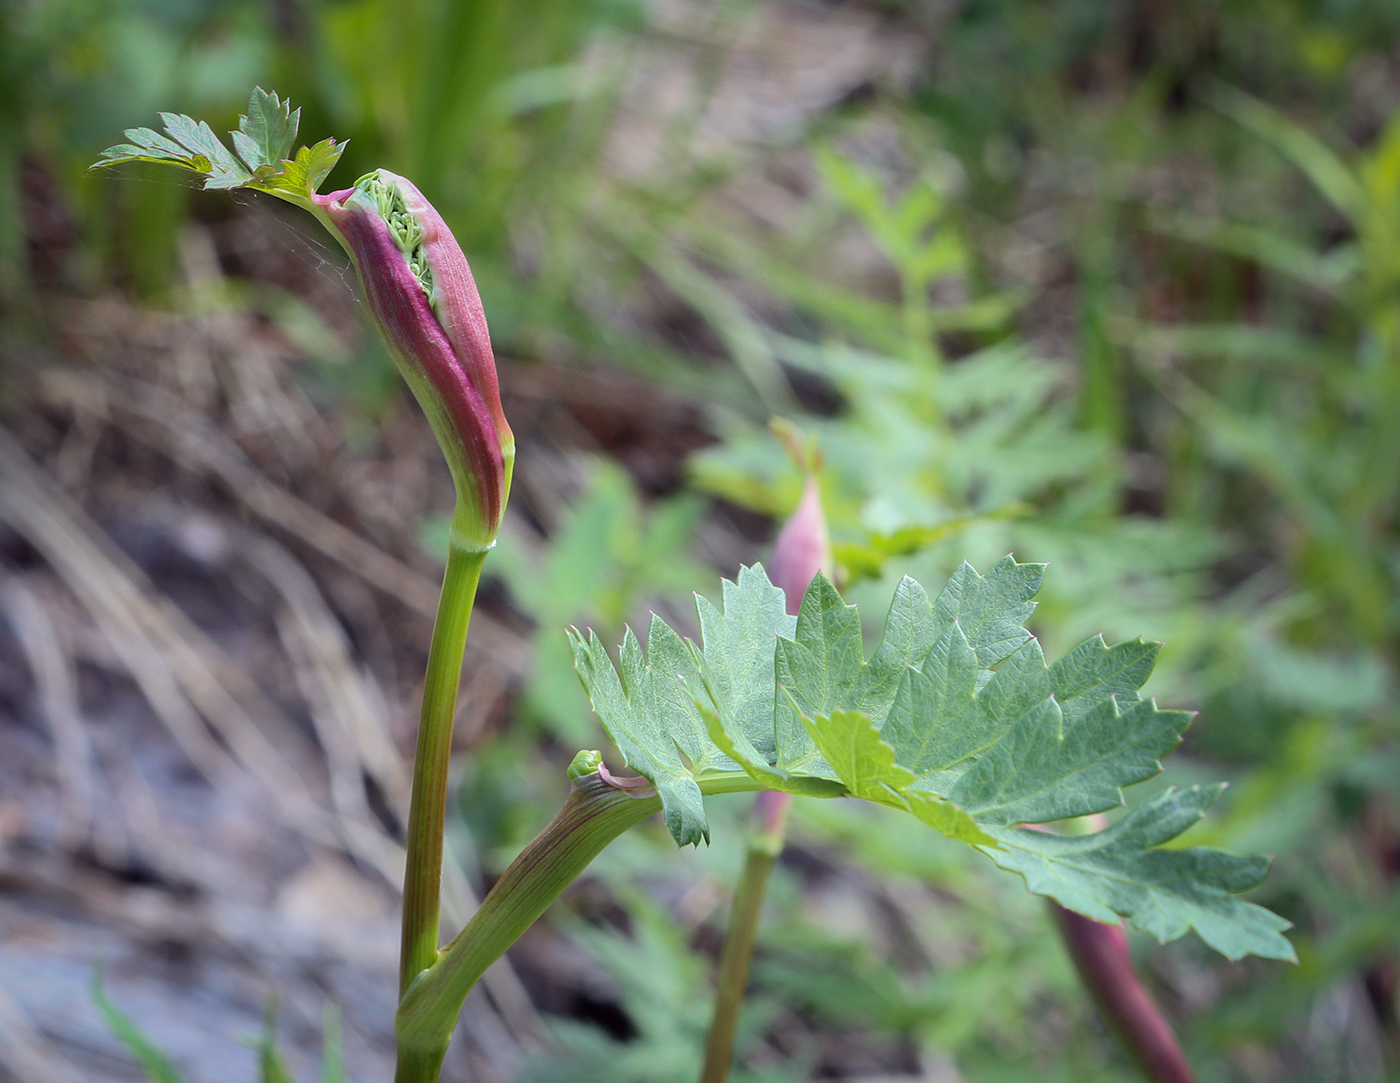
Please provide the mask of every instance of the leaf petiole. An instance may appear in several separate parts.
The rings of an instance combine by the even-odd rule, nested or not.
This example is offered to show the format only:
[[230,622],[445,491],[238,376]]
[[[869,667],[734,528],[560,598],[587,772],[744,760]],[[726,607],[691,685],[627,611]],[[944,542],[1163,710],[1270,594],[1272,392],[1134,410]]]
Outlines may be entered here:
[[[396,1022],[401,1067],[395,1083],[434,1079],[466,996],[483,974],[525,931],[612,840],[662,809],[655,787],[620,786],[609,782],[597,770],[575,779],[569,798],[550,823],[531,841],[500,878],[462,931],[403,992]],[[701,793],[708,796],[761,790],[762,784],[748,776],[729,774],[696,777]]]

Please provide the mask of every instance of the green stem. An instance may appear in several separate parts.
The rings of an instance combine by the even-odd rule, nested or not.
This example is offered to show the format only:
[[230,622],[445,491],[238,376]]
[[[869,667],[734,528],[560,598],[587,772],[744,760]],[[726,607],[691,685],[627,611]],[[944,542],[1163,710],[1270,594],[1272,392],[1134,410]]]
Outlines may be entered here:
[[[417,978],[402,996],[396,1022],[400,1063],[395,1083],[434,1083],[464,999],[484,972],[520,936],[611,841],[661,808],[654,789],[612,785],[595,772],[578,779],[562,809],[522,852],[494,886],[461,933],[441,952],[437,961]],[[753,792],[761,785],[744,775],[698,780],[703,794]]]
[[429,654],[417,742],[408,826],[401,950],[400,985],[401,997],[416,976],[437,961],[440,932],[441,871],[452,732],[466,636],[485,552],[463,544],[454,536],[450,548]]
[[705,1060],[700,1079],[701,1083],[724,1083],[732,1065],[737,1026],[756,940],[757,929],[771,871],[784,844],[785,826],[791,795],[779,792],[760,793],[755,805],[755,829],[750,838],[745,865],[737,886],[719,969],[714,1016],[706,1039]]

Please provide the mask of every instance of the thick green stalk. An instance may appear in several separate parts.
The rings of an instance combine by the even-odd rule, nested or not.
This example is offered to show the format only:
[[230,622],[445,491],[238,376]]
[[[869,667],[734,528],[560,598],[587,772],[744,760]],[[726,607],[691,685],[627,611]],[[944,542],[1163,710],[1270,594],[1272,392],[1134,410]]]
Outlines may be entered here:
[[438,959],[442,855],[452,733],[466,637],[485,552],[466,546],[454,536],[450,549],[429,653],[416,751],[408,826],[400,968],[401,996],[419,974]]
[[755,805],[755,827],[750,839],[745,865],[737,886],[719,969],[714,1015],[707,1037],[701,1083],[724,1083],[732,1064],[737,1026],[756,940],[757,928],[771,871],[784,844],[785,826],[791,795],[779,792],[760,793]]
[[[521,853],[494,886],[464,929],[440,954],[438,961],[415,979],[401,999],[396,1024],[400,1063],[395,1083],[433,1083],[465,997],[492,962],[499,958],[611,841],[661,808],[654,790],[642,780],[607,781],[596,771],[577,780],[563,808]],[[743,775],[699,780],[702,793],[752,792],[760,785]]]

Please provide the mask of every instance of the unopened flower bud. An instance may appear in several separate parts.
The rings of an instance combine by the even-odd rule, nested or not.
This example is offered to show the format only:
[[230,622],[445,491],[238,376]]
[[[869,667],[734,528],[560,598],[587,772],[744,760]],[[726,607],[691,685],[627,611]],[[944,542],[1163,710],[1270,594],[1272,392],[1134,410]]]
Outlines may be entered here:
[[568,766],[567,773],[570,780],[577,780],[590,774],[597,773],[603,765],[602,754],[596,750],[580,750]]
[[815,474],[809,473],[806,478],[803,495],[797,508],[781,529],[775,542],[768,570],[770,581],[785,591],[787,612],[795,615],[799,611],[804,593],[819,572],[832,573],[833,563],[818,482]]
[[356,263],[365,297],[390,353],[431,423],[450,467],[458,493],[458,508],[453,520],[454,542],[476,548],[490,548],[499,528],[509,488],[514,458],[514,438],[502,412],[494,359],[483,308],[467,260],[445,222],[411,182],[383,169],[362,177],[352,189],[314,197],[344,237]]

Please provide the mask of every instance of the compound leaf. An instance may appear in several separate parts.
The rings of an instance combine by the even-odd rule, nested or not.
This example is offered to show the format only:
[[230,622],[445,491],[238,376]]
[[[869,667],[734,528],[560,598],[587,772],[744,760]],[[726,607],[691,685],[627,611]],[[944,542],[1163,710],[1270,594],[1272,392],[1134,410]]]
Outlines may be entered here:
[[629,631],[616,669],[595,638],[571,632],[579,675],[626,761],[655,784],[678,843],[706,837],[701,785],[728,778],[718,789],[761,788],[817,796],[852,796],[903,809],[944,834],[978,847],[1001,867],[1022,874],[1031,890],[1099,921],[1126,920],[1148,934],[1167,940],[1194,928],[1207,943],[1233,959],[1245,954],[1291,959],[1285,920],[1233,896],[1260,882],[1269,863],[1206,849],[1158,849],[1201,817],[1220,790],[1195,788],[1153,798],[1093,835],[1064,835],[1024,826],[1073,819],[1123,806],[1122,788],[1152,778],[1191,720],[1188,712],[1160,710],[1138,693],[1152,669],[1158,646],[1138,640],[1109,647],[1096,636],[1048,667],[1039,644],[1025,628],[1043,570],[1007,557],[983,577],[965,563],[934,601],[910,578],[897,586],[881,644],[866,663],[858,615],[823,576],[813,581],[794,620],[758,565],[723,586],[723,610],[697,600],[704,646],[687,643],[654,617],[646,657]]
[[274,94],[255,87],[246,114],[240,116],[237,130],[229,133],[236,155],[221,141],[208,124],[182,114],[160,112],[165,134],[146,128],[132,128],[124,133],[128,141],[103,150],[92,169],[138,161],[159,162],[176,165],[203,175],[205,189],[255,188],[306,206],[347,145],[328,138],[310,147],[301,147],[294,157],[290,157],[298,128],[300,111]]

